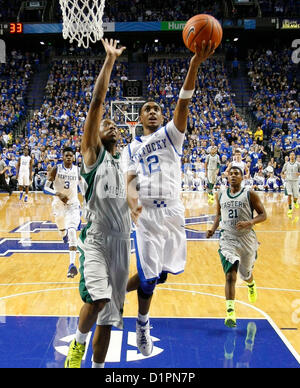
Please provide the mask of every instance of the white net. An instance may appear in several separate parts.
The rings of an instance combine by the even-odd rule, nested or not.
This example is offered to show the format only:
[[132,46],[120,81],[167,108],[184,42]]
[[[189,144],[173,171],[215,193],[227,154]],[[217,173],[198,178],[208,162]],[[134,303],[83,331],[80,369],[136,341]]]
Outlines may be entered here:
[[103,37],[103,21],[102,21],[105,4],[105,0],[59,0],[63,19],[63,39],[69,39],[72,44],[74,40],[78,42],[78,47],[82,46],[88,49],[90,42],[94,43]]

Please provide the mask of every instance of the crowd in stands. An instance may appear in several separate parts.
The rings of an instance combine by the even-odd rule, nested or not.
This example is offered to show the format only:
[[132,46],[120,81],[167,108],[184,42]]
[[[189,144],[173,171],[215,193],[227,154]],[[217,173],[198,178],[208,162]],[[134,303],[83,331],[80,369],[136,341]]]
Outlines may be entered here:
[[299,15],[299,1],[295,0],[259,0],[259,4],[262,14],[262,16],[267,17],[271,17],[275,16],[280,17],[298,17]]
[[34,54],[27,53],[23,54],[15,50],[13,50],[7,57],[6,63],[0,63],[0,130],[7,129],[5,130],[13,131],[19,120],[24,116],[25,110],[25,106],[24,99],[26,91],[33,73],[36,62],[37,56]]
[[[188,20],[193,15],[204,13],[212,14],[219,19],[224,18],[261,17],[297,17],[299,14],[299,5],[297,0],[290,0],[286,1],[280,0],[261,0],[257,3],[250,4],[236,3],[232,0],[217,1],[199,0],[183,0],[176,3],[172,0],[165,0],[162,2],[154,2],[151,0],[110,0],[106,5],[104,11],[104,22],[121,22],[140,21],[144,22],[151,21],[171,21],[169,20],[181,21]],[[61,11],[57,3],[56,13],[56,20],[62,21]]]
[[9,7],[7,0],[0,0],[0,22],[4,21],[7,22],[13,22],[17,21],[17,17],[22,1],[20,0],[10,0],[9,3]]
[[[181,21],[187,20],[193,15],[203,13],[208,13],[213,15],[219,19],[224,18],[259,17],[297,17],[299,14],[299,2],[296,0],[260,0],[249,5],[246,5],[242,3],[238,4],[232,0],[217,1],[199,0],[183,0],[174,4],[174,0],[165,0],[162,2],[154,2],[150,0],[107,0],[105,5],[103,21],[108,22],[150,21],[175,20]],[[10,0],[7,8],[7,0],[0,0],[0,21],[17,21],[17,17],[23,0]],[[30,12],[20,12],[20,21],[33,22],[41,21],[41,10],[33,10]],[[59,3],[58,1],[48,0],[48,2],[52,2],[54,6],[54,22],[62,22],[62,15]]]
[[[167,21],[172,20],[181,21],[188,20],[193,15],[203,13],[208,13],[213,14],[216,18],[221,18],[224,12],[222,2],[218,1],[198,0],[184,0],[174,3],[174,0],[165,0],[162,2],[154,2],[150,0],[107,0],[104,11],[103,22],[127,22],[138,21],[142,22],[155,21]],[[57,4],[55,12],[56,18],[58,21],[62,21],[62,16],[59,4]]]
[[[205,189],[204,165],[207,154],[212,146],[217,145],[221,161],[219,185],[224,184],[225,180],[224,172],[232,158],[236,149],[240,149],[243,159],[247,163],[250,173],[247,182],[257,189],[267,189],[269,180],[272,190],[283,188],[280,177],[281,169],[290,152],[294,150],[299,159],[300,152],[299,91],[295,82],[296,73],[287,51],[275,52],[249,50],[248,69],[249,81],[253,88],[253,96],[249,103],[258,123],[254,130],[250,128],[246,120],[237,111],[230,88],[229,76],[221,59],[212,57],[201,66],[194,96],[191,102],[187,133],[185,138],[182,161],[183,177],[183,189]],[[0,155],[8,167],[6,178],[13,189],[17,189],[16,174],[17,161],[25,146],[30,148],[34,166],[33,190],[42,190],[47,171],[62,158],[62,151],[65,146],[71,146],[75,151],[75,164],[81,165],[80,143],[85,119],[91,99],[95,80],[101,68],[102,60],[63,57],[52,62],[45,93],[44,101],[40,109],[35,111],[26,124],[24,133],[17,135],[12,125],[17,112],[20,116],[24,107],[23,95],[38,59],[36,55],[23,54],[13,51],[9,56],[8,64],[0,66],[1,98]],[[149,62],[147,72],[147,86],[149,98],[156,100],[162,107],[166,122],[170,120],[184,79],[188,68],[188,58],[162,59],[156,58]],[[128,75],[128,63],[119,61],[115,66],[107,95],[106,108],[106,116],[110,118],[111,100],[122,99],[122,80],[126,80]],[[122,125],[119,146],[120,152],[132,139],[129,129],[125,124],[124,116],[116,110],[113,120]]]

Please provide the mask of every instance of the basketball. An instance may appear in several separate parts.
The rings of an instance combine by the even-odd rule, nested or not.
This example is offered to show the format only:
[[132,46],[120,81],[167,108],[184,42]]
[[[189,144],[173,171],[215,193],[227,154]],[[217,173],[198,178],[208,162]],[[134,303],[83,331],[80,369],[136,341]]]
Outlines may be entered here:
[[211,39],[212,45],[215,44],[215,49],[219,46],[221,42],[223,34],[223,31],[221,26],[217,19],[210,15],[206,14],[198,14],[189,19],[186,24],[183,31],[183,40],[185,45],[190,51],[195,52],[194,44],[196,43],[198,47],[202,47],[202,42],[204,39],[207,43]]

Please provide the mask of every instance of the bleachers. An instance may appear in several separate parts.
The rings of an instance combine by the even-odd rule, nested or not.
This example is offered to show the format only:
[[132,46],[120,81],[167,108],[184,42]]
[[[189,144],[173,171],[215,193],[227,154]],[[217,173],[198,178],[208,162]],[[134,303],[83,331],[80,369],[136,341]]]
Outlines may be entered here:
[[[201,188],[205,187],[204,164],[207,152],[212,145],[217,145],[222,164],[221,171],[225,170],[236,148],[240,148],[244,159],[249,165],[252,180],[261,162],[266,178],[268,174],[267,168],[270,157],[276,171],[279,175],[284,158],[293,148],[299,156],[299,102],[295,80],[296,70],[290,60],[290,53],[287,49],[272,55],[266,51],[250,51],[248,61],[248,74],[253,90],[253,94],[250,104],[257,121],[257,125],[261,127],[267,144],[258,140],[245,119],[237,110],[233,100],[225,64],[221,57],[213,57],[202,64],[193,98],[191,102],[186,138],[184,144],[182,164],[184,175],[195,174],[201,177]],[[25,56],[15,52],[10,54],[8,63],[1,66],[1,89],[0,146],[3,157],[8,165],[18,158],[25,144],[33,150],[35,168],[41,163],[39,171],[45,171],[60,159],[62,148],[67,145],[77,149],[76,163],[81,164],[80,143],[84,124],[96,78],[100,71],[103,59],[93,58],[62,56],[53,60],[45,90],[44,101],[40,109],[36,110],[26,124],[26,131],[23,138],[14,137],[13,129],[16,122],[22,118],[26,110],[24,95],[38,56],[33,55]],[[154,98],[162,106],[166,122],[171,119],[188,67],[189,57],[182,56],[165,59],[151,55],[147,71],[147,89],[149,98]],[[110,117],[110,101],[122,99],[122,80],[128,77],[128,62],[118,62],[114,68],[107,96],[106,116]],[[124,120],[124,116],[116,111],[114,119],[118,124],[124,125],[122,129],[122,139],[119,145],[119,151],[132,139]],[[280,158],[275,157],[275,143],[280,143]],[[11,177],[15,173],[12,166]]]

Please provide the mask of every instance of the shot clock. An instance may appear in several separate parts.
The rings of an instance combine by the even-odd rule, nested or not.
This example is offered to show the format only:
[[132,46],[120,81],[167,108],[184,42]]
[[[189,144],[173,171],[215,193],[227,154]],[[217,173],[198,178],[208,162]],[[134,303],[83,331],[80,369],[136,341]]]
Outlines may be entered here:
[[123,97],[125,97],[130,98],[130,97],[134,98],[141,97],[143,94],[143,85],[141,80],[125,80],[127,81],[123,81]]
[[19,22],[4,22],[0,23],[0,34],[3,35],[12,35],[23,34],[23,23]]

